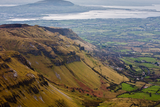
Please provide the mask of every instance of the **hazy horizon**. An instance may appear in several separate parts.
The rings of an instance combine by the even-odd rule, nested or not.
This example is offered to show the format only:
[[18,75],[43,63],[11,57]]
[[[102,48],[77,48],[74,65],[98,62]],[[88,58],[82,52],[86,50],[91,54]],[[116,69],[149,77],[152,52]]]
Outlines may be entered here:
[[[81,5],[126,5],[124,6],[131,5],[149,5],[156,4],[160,4],[160,1],[158,0],[151,0],[153,1],[149,0],[128,0],[130,1],[126,0],[97,0],[99,1],[95,0],[80,0],[82,1],[76,0],[65,0],[68,1],[73,2],[73,3]],[[6,0],[4,1],[0,1],[0,4],[24,4],[33,3],[39,1],[43,1],[41,0],[29,0],[25,1],[19,0]]]

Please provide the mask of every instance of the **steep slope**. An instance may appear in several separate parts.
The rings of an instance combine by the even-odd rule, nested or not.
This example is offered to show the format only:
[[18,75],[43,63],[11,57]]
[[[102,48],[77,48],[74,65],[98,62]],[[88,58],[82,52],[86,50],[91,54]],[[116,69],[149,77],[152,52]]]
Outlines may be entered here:
[[69,29],[51,28],[47,28],[36,26],[23,25],[17,24],[12,25],[0,25],[0,40],[1,38],[0,44],[1,50],[12,50],[17,51],[24,55],[24,56],[30,63],[34,70],[44,75],[45,78],[52,83],[62,87],[66,87],[68,91],[76,91],[80,93],[89,95],[97,97],[112,98],[116,97],[117,93],[113,93],[108,91],[107,87],[114,84],[118,84],[124,81],[129,81],[125,76],[119,74],[115,71],[110,68],[105,66],[99,61],[93,58],[90,54],[85,52],[85,48],[78,43],[77,40],[85,44],[78,36]]
[[53,33],[58,32],[62,35],[67,37],[68,38],[72,39],[74,41],[78,44],[79,44],[85,48],[85,50],[91,51],[96,50],[98,49],[93,45],[87,42],[82,39],[74,32],[70,29],[66,28],[62,28],[52,27],[44,27],[45,29]]
[[22,55],[17,52],[11,51],[2,51],[4,52],[0,52],[0,106],[3,107],[16,107],[14,106],[23,107],[25,106],[30,107],[28,106],[37,107],[35,106],[42,107],[47,107],[51,106],[58,107],[62,106],[65,107],[69,107],[73,106],[73,107],[77,106],[70,97],[69,97],[47,82],[43,76],[43,75],[40,74],[34,71],[32,70],[34,70],[30,65],[29,61],[26,60]]

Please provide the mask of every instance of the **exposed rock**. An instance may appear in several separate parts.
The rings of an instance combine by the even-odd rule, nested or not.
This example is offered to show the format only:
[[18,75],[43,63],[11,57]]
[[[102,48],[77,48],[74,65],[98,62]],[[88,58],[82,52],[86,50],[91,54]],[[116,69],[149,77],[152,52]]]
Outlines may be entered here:
[[70,64],[68,63],[72,63],[76,61],[80,61],[80,57],[78,55],[74,55],[69,57],[68,57],[65,62],[65,63]]
[[59,60],[60,59],[55,59],[57,60],[51,60],[53,64],[54,63],[56,66],[60,66],[64,64],[64,62]]
[[34,87],[30,87],[31,90],[36,94],[40,93],[39,92],[38,88],[35,86]]
[[13,76],[16,78],[17,78],[18,74],[17,75],[17,71],[13,70],[14,72]]
[[2,60],[6,62],[11,62],[11,58],[7,57],[8,56],[4,56],[3,55]]
[[81,49],[79,50],[85,50],[83,46],[79,48]]
[[46,85],[44,86],[48,86],[48,83],[45,79],[43,75],[39,74],[38,73],[40,84],[41,86]]
[[10,67],[6,64],[4,63],[3,63],[0,64],[0,69],[6,69]]
[[39,99],[43,102],[44,102],[43,98],[41,97],[43,96],[39,96]]
[[[38,55],[41,55],[41,51],[40,50],[29,50],[29,51],[24,53],[24,54],[27,54],[27,53],[33,54],[33,55],[38,56]],[[23,53],[23,52],[22,53]]]
[[35,76],[33,74],[29,73],[25,75],[29,77],[35,78]]
[[51,51],[47,51],[46,48],[40,45],[39,45],[36,47],[40,50],[38,51],[42,51],[44,55],[50,58],[51,58],[55,59],[57,56],[53,54],[52,53],[52,49]]
[[34,100],[35,98],[38,102],[37,96],[34,95]]
[[45,29],[49,31],[54,33],[57,32],[60,34],[65,36],[74,40],[76,39],[77,40],[83,41],[79,36],[70,29],[66,28],[60,28],[48,27],[44,27]]
[[20,54],[17,55],[16,53],[15,55],[11,56],[17,58],[18,60],[19,61],[23,64],[30,68],[30,69],[35,70],[31,67],[31,63],[28,61]]
[[55,73],[56,76],[60,81],[61,79],[60,75],[56,72]]
[[8,102],[12,103],[16,103],[17,102],[16,97],[19,95],[11,95],[13,96],[9,95],[11,96],[4,96],[5,100]]
[[67,64],[72,63],[78,61],[80,61],[80,57],[77,55],[70,55],[68,56],[63,56],[63,61],[59,60],[60,59],[52,60],[51,59],[52,63],[53,63],[57,66],[60,66],[65,64],[66,63]]
[[0,107],[11,107],[8,102],[4,102],[6,103],[0,103]]

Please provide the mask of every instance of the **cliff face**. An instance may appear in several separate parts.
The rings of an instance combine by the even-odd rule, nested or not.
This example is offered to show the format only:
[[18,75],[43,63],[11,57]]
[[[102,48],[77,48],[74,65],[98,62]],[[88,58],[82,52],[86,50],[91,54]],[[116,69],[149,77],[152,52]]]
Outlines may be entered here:
[[75,42],[81,46],[80,48],[84,47],[85,49],[85,50],[93,52],[91,51],[96,50],[98,49],[93,45],[87,42],[86,42],[82,39],[74,32],[70,29],[64,28],[49,27],[44,27],[45,29],[53,33],[57,32],[62,35],[66,36],[66,37],[71,39]]
[[44,27],[45,29],[49,31],[54,33],[57,32],[62,35],[67,36],[65,37],[69,38],[73,40],[79,40],[84,42],[79,36],[70,29],[64,28],[48,27]]

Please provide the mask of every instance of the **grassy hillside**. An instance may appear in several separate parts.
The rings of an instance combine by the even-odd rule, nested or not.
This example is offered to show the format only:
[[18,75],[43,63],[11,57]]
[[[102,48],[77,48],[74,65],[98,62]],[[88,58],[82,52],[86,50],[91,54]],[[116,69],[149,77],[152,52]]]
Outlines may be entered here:
[[[97,97],[100,98],[115,98],[117,95],[123,93],[120,91],[116,93],[112,92],[107,88],[114,84],[119,84],[125,81],[129,81],[128,78],[123,75],[118,74],[117,72],[108,67],[103,65],[100,61],[92,57],[91,53],[88,53],[88,47],[90,48],[89,50],[91,51],[95,48],[89,44],[84,44],[86,43],[73,32],[69,29],[53,28],[46,28],[38,26],[34,26],[14,24],[15,25],[0,25],[0,46],[1,52],[8,51],[18,51],[26,59],[25,63],[23,62],[26,66],[22,65],[13,59],[13,63],[9,63],[12,69],[16,71],[22,71],[26,72],[27,66],[31,69],[30,71],[34,70],[34,75],[38,75],[42,74],[44,78],[52,84],[59,88],[61,88],[71,96],[78,102],[77,104],[86,106],[95,104],[96,105],[102,101],[102,100],[93,99]],[[70,98],[63,98],[67,96],[58,91],[59,94],[53,98],[53,95],[46,91],[46,92],[50,98],[55,100],[49,100],[45,98],[47,102],[46,104],[50,104],[58,99],[62,98],[62,100],[57,100],[61,103],[66,103],[66,105],[73,105],[69,107],[75,107],[74,103],[72,102]],[[42,90],[54,90],[57,94],[57,89],[55,89],[52,85],[47,89]],[[38,96],[33,98],[36,100],[41,97]],[[39,103],[39,105],[44,106]],[[83,42],[83,46],[81,45]]]
[[75,107],[77,106],[71,98],[56,88],[52,85],[47,82],[42,75],[32,70],[29,65],[30,65],[26,59],[17,52],[9,51],[2,51],[4,52],[0,52],[0,99],[0,106],[5,107],[11,107],[20,106],[25,107],[23,106],[28,106],[37,107],[35,106],[42,107],[52,107],[50,106],[58,107],[62,105],[64,107]]
[[[21,26],[17,24],[18,25],[2,25],[0,29],[1,33],[1,37],[0,35],[1,40],[0,44],[3,49],[8,50],[14,50],[18,51],[24,55],[32,64],[36,69],[47,69],[45,72],[50,72],[47,70],[49,69],[53,71],[52,72],[56,69],[60,68],[64,66],[68,68],[67,66],[71,63],[77,62],[81,63],[77,65],[77,66],[81,67],[83,63],[84,67],[83,66],[84,70],[88,68],[90,67],[86,66],[87,63],[92,69],[93,65],[97,66],[98,62],[102,67],[102,72],[107,76],[109,72],[114,73],[113,75],[117,75],[118,77],[116,78],[122,78],[124,77],[120,75],[114,71],[113,71],[109,68],[105,67],[99,62],[93,58],[89,56],[85,55],[87,53],[83,53],[84,49],[81,45],[70,39],[68,38],[75,38],[75,40],[79,40],[83,42],[76,34],[73,33],[64,33],[67,32],[66,29],[57,29],[50,31],[52,30],[49,31],[42,27],[37,26],[21,25]],[[81,60],[83,59],[86,63],[85,65]],[[99,72],[98,67],[94,68]],[[119,82],[116,80],[115,79],[115,83]],[[119,80],[120,83],[123,79]],[[73,72],[75,72],[75,69],[73,69]],[[82,68],[79,72],[83,70]],[[111,78],[110,77],[111,75],[107,77]],[[67,30],[71,32],[73,31]],[[72,69],[72,67],[68,69]],[[65,36],[61,35],[64,34]],[[41,71],[40,71],[38,72],[43,72]]]

